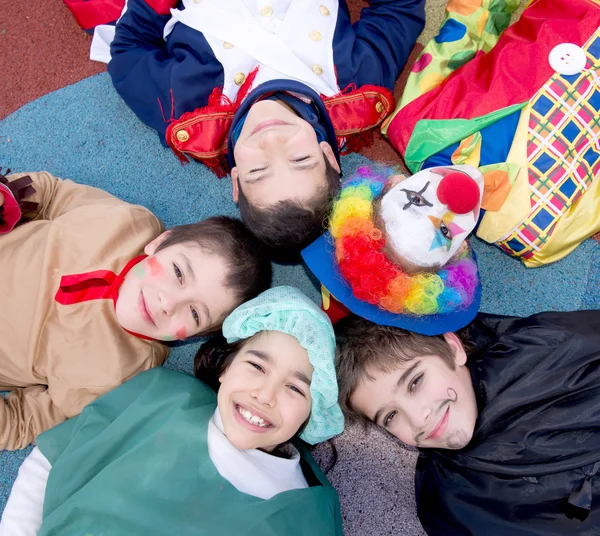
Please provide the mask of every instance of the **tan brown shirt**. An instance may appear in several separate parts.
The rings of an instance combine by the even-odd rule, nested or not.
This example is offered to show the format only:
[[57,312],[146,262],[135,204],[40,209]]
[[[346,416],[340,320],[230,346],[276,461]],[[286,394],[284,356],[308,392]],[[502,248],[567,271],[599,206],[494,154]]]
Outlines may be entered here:
[[[140,372],[162,364],[168,355],[168,348],[161,343],[141,339],[126,332],[117,321],[112,300],[95,300],[63,306],[54,300],[62,276],[98,270],[110,270],[118,274],[131,259],[143,252],[143,247],[164,230],[159,220],[145,208],[129,204],[101,190],[56,178],[45,172],[31,174],[37,194],[26,200],[40,203],[34,220],[17,227],[7,234],[0,236],[0,390],[12,390],[7,398],[0,401],[0,449],[16,449],[25,447],[41,432],[77,414],[91,401]],[[13,174],[8,179],[15,180],[24,174]]]

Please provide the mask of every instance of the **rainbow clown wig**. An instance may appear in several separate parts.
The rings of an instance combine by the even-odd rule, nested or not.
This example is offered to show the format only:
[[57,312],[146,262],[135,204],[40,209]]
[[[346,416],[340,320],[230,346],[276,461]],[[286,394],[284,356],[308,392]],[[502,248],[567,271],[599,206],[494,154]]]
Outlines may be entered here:
[[379,174],[365,166],[359,168],[355,174],[345,181],[333,207],[329,229],[335,243],[335,255],[341,274],[350,286],[354,296],[358,299],[395,314],[406,314],[416,316],[450,313],[468,308],[473,301],[478,282],[477,266],[468,247],[462,257],[446,265],[436,272],[423,272],[409,274],[388,258],[384,250],[386,243],[383,231],[376,224],[375,201],[382,195],[387,176]]

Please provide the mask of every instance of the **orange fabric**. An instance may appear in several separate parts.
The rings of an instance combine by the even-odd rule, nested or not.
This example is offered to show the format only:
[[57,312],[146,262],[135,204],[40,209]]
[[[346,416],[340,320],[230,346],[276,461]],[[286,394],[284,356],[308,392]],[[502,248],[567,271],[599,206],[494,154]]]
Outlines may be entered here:
[[499,211],[511,190],[511,185],[507,171],[497,170],[493,170],[483,174],[484,180],[484,192],[481,204],[481,208],[491,211]]
[[456,13],[461,15],[466,16],[470,15],[479,9],[482,5],[483,1],[481,0],[449,0],[448,5],[447,3],[446,11],[450,13]]

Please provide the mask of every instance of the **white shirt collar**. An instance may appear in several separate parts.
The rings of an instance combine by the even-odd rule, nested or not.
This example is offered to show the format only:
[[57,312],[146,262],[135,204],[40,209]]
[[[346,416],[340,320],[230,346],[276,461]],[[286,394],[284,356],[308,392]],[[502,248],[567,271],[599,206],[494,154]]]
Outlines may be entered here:
[[279,493],[294,489],[300,489],[309,487],[300,467],[300,455],[297,449],[291,444],[286,445],[284,452],[290,454],[288,458],[277,457],[257,449],[252,449],[243,451],[239,450],[231,444],[225,435],[223,426],[218,407],[208,424],[208,449],[210,457],[220,475],[227,480],[239,491],[264,499],[269,499]]

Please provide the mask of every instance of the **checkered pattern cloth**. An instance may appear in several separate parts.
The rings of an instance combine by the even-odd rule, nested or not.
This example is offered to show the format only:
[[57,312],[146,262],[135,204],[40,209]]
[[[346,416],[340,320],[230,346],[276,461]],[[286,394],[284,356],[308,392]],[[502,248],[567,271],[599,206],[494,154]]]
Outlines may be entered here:
[[585,69],[579,74],[567,76],[556,74],[538,91],[531,101],[527,148],[531,211],[527,218],[497,244],[509,254],[528,259],[532,258],[551,238],[559,219],[585,192],[600,175],[600,28],[588,41],[584,47],[588,60]]

